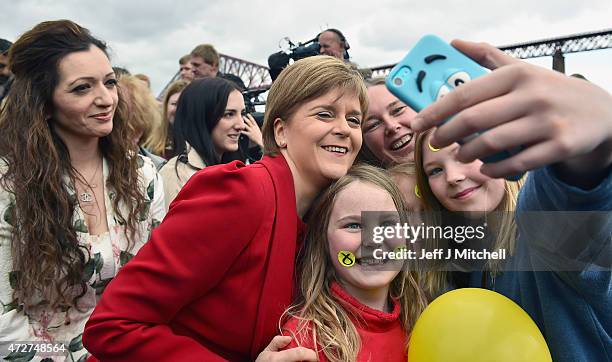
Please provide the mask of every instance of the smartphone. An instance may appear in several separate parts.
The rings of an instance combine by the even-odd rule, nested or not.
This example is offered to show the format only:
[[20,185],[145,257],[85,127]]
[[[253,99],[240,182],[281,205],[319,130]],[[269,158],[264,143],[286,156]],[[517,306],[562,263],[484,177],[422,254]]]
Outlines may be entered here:
[[[434,35],[427,35],[420,39],[404,58],[392,69],[386,79],[386,85],[390,92],[413,109],[418,112],[463,84],[488,73],[487,70],[440,38]],[[481,161],[487,163],[497,162],[510,157],[520,151],[520,149],[505,151],[487,157]],[[523,174],[511,176],[506,178],[515,181],[521,178]],[[464,143],[475,136],[475,134],[459,142]],[[452,117],[444,122],[451,121]]]

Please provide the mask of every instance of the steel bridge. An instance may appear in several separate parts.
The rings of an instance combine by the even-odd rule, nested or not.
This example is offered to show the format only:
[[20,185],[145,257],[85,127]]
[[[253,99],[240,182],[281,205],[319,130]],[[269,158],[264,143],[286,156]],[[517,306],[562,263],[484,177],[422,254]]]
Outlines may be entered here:
[[[498,48],[517,58],[523,59],[550,56],[554,57],[552,69],[565,73],[564,54],[582,52],[601,49],[612,48],[612,29],[608,29],[599,31],[583,33],[560,37],[540,40],[503,46],[499,46]],[[396,64],[390,64],[371,68],[374,77],[386,76]]]
[[[227,55],[223,54],[219,54],[219,71],[223,73],[227,73],[235,75],[241,78],[248,89],[255,89],[264,87],[268,89],[272,82],[269,73],[269,68],[265,66]],[[165,86],[159,94],[158,99],[162,98],[170,84],[179,79],[180,72],[177,71],[170,81]]]
[[264,86],[269,86],[271,83],[271,78],[269,72],[269,68],[261,65],[223,54],[220,54],[219,68],[219,72],[232,74],[240,77],[248,88],[258,88]]
[[[553,56],[553,69],[565,73],[564,54],[589,51],[601,49],[612,48],[612,29],[598,31],[576,34],[560,37],[502,46],[498,48],[515,57],[523,59],[547,56]],[[223,73],[229,73],[240,77],[249,89],[259,89],[268,88],[271,83],[268,67],[220,53],[219,71]],[[387,75],[395,63],[371,68],[373,78]],[[178,71],[159,95],[164,94],[168,85],[179,77]]]

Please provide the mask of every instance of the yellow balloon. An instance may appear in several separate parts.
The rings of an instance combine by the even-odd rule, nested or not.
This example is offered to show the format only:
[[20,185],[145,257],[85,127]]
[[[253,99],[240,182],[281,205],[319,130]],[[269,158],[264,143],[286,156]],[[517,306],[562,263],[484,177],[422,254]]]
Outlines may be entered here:
[[411,334],[408,358],[408,362],[550,362],[552,359],[545,340],[537,326],[525,311],[510,299],[498,293],[486,289],[472,288],[464,288],[448,292],[437,298],[427,307],[418,320]]

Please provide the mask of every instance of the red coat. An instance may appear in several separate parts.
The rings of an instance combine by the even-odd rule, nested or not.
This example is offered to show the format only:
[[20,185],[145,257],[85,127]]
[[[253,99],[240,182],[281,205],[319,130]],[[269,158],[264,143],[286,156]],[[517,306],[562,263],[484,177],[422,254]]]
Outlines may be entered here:
[[279,333],[278,322],[283,310],[291,304],[296,250],[305,228],[296,212],[296,199],[292,175],[284,157],[268,157],[248,167],[238,162],[206,168],[192,176],[170,207],[169,213],[148,242],[120,272],[106,289],[101,300],[86,325],[83,341],[89,352],[102,361],[195,361],[252,360]]

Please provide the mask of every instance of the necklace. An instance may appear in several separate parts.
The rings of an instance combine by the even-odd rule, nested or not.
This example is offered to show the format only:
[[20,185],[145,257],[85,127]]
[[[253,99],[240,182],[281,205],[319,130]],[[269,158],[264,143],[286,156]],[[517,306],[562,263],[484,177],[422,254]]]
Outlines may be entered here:
[[[93,200],[94,202],[94,196],[87,189],[83,190],[79,195],[79,200],[84,203],[90,204]],[[97,187],[97,185],[91,182],[95,179],[95,178],[101,165],[102,165],[102,161],[100,161],[100,162],[94,173],[90,179],[84,186],[89,187],[89,188],[93,193],[93,189]]]

